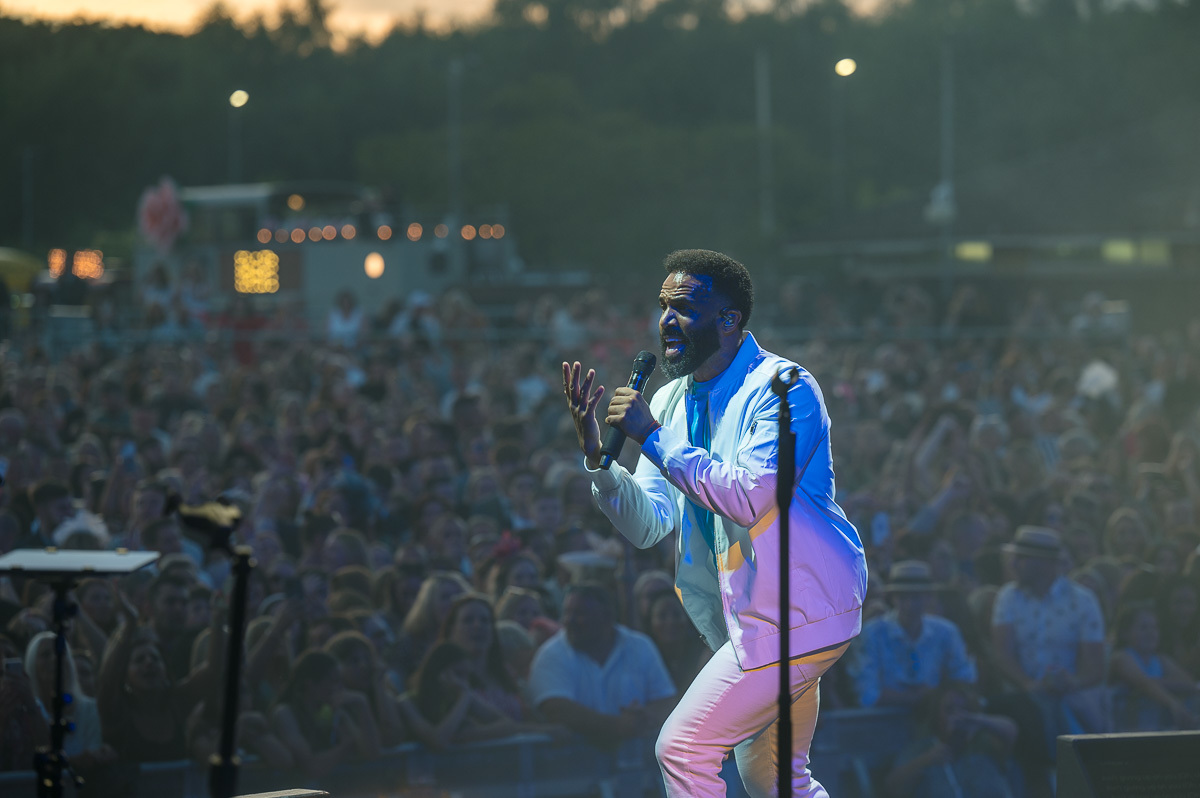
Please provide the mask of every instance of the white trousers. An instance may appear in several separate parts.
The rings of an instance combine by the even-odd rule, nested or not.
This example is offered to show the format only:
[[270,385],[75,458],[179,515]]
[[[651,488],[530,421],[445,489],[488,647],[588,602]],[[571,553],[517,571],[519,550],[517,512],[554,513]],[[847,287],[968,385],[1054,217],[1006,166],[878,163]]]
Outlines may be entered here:
[[[742,781],[751,798],[768,798],[776,795],[778,780],[777,751],[779,674],[778,663],[749,671],[741,670],[730,642],[726,642],[707,662],[665,722],[655,746],[668,798],[718,798],[725,795],[725,785],[719,775],[725,758],[732,749]],[[810,774],[808,756],[818,713],[819,679],[847,649],[848,643],[790,660],[791,675],[793,744],[792,779],[794,798],[828,798],[828,793]]]

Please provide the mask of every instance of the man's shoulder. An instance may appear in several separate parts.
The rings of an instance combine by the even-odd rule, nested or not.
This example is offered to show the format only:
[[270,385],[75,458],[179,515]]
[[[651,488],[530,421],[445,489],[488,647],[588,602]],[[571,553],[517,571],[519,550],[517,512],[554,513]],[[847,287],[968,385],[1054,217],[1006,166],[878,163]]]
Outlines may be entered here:
[[996,595],[995,602],[998,603],[1002,601],[1015,601],[1020,595],[1020,591],[1015,581],[1010,581],[1001,586]]
[[657,650],[656,645],[648,635],[625,626],[618,624],[615,627],[617,632],[618,646],[624,648],[641,652]]
[[923,618],[923,623],[935,634],[939,636],[950,636],[961,637],[961,632],[957,624],[946,618],[938,615],[926,614]]
[[1056,586],[1056,594],[1069,601],[1073,604],[1080,603],[1099,606],[1099,602],[1094,592],[1089,588],[1079,583],[1065,577],[1060,577],[1060,582]]
[[1013,624],[1015,618],[1019,617],[1023,614],[1022,609],[1025,605],[1026,597],[1015,581],[1006,583],[1000,588],[993,603],[993,618],[1000,616],[1007,616],[1003,623]]
[[530,667],[536,666],[540,663],[548,661],[559,661],[573,655],[573,650],[566,639],[565,630],[560,629],[537,648]]
[[886,636],[893,624],[892,613],[885,613],[875,617],[863,624],[861,635],[863,639],[872,639],[878,636]]
[[802,365],[784,356],[771,352],[760,347],[755,357],[751,360],[750,373],[752,385],[769,391],[772,382],[777,374],[789,372],[794,369],[798,378],[789,390],[790,402],[795,403],[799,397],[806,396],[813,400],[818,400],[821,395],[820,387],[814,375]]

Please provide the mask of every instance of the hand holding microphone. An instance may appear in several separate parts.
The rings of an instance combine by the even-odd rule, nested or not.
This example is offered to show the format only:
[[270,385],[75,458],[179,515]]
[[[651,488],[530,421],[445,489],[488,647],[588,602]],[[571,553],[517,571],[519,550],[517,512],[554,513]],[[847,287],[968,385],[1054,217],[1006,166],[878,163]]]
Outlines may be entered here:
[[635,359],[628,386],[617,390],[609,406],[605,421],[611,426],[601,449],[599,467],[607,470],[619,455],[627,436],[633,437],[640,445],[658,425],[641,393],[645,387],[656,364],[656,358],[652,353],[642,350]]
[[590,467],[608,469],[620,452],[627,433],[640,443],[658,426],[641,394],[656,364],[656,356],[643,350],[635,360],[628,387],[618,389],[608,408],[606,420],[610,428],[601,447],[600,432],[595,410],[604,392],[604,386],[593,387],[595,380],[595,370],[589,370],[584,375],[580,363],[563,363],[563,385],[577,433],[578,441]]

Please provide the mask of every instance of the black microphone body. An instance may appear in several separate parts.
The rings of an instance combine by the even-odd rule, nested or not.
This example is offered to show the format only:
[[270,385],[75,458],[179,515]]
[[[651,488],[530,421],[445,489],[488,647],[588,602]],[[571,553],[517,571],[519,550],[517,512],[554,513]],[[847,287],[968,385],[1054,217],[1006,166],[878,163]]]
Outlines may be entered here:
[[[637,355],[634,361],[628,387],[639,392],[643,391],[656,365],[656,355],[644,350]],[[610,427],[602,445],[599,463],[601,469],[607,470],[619,455],[626,438],[625,432],[616,427]]]

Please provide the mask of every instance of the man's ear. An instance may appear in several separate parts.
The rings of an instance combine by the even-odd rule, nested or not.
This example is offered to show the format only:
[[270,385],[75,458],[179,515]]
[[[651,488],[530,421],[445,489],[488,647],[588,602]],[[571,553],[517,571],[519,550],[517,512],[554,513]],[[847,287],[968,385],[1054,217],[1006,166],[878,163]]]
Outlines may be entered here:
[[721,311],[720,315],[722,319],[722,325],[726,331],[731,331],[737,328],[741,318],[741,312],[732,308],[726,308]]

